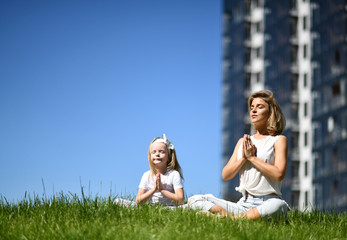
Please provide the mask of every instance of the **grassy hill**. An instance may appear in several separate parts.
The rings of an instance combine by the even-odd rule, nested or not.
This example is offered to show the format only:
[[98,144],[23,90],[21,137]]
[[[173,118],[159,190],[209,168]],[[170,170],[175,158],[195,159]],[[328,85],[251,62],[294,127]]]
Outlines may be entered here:
[[139,207],[129,208],[114,205],[111,198],[80,198],[73,196],[62,195],[50,199],[44,198],[25,199],[17,203],[8,203],[3,196],[0,200],[0,239],[190,239],[316,239],[347,239],[347,213],[332,214],[315,211],[308,212],[290,211],[286,219],[262,219],[253,221],[245,220],[233,220],[229,218],[221,218],[202,215],[192,210],[169,210],[161,207],[144,205]]

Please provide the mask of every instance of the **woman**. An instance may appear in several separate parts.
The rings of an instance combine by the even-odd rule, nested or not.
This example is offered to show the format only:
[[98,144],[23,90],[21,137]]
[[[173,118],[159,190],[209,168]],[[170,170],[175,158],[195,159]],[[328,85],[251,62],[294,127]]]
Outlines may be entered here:
[[223,169],[222,174],[222,178],[226,181],[234,178],[239,172],[240,185],[236,190],[242,193],[243,197],[236,203],[216,198],[210,194],[192,196],[188,201],[189,206],[194,209],[201,209],[208,214],[219,214],[229,216],[235,219],[241,217],[249,219],[255,219],[271,215],[277,215],[281,213],[286,213],[288,209],[287,203],[281,199],[281,183],[285,176],[287,164],[287,156],[288,146],[286,137],[281,134],[285,127],[285,118],[280,108],[271,91],[267,90],[257,92],[252,94],[248,101],[251,122],[256,133],[251,137],[246,135],[239,140],[229,161]]

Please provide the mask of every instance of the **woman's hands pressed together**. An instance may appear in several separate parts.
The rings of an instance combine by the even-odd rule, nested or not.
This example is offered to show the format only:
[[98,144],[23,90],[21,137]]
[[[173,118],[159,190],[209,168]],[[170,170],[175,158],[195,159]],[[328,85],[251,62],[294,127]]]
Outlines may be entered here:
[[244,135],[243,142],[243,159],[250,162],[260,171],[267,176],[277,181],[282,181],[285,175],[287,162],[287,141],[286,137],[282,136],[280,137],[274,146],[274,150],[275,154],[274,164],[269,164],[265,162],[257,157],[257,147],[253,144],[249,135]]
[[252,159],[250,158],[252,157],[256,157],[257,148],[256,147],[252,142],[250,136],[245,134],[243,138],[243,157],[248,160]]

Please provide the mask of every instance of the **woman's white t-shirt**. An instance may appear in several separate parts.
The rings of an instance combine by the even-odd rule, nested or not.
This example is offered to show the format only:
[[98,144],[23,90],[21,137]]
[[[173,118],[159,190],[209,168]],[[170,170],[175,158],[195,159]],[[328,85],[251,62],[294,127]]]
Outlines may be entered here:
[[[244,165],[239,172],[240,186],[235,189],[240,192],[244,195],[246,191],[251,194],[255,196],[261,196],[268,195],[274,193],[281,197],[281,182],[268,177],[260,171],[251,163],[248,160]],[[274,151],[274,146],[280,136],[270,136],[260,139],[255,139],[252,135],[251,137],[252,143],[256,146],[257,150],[257,157],[269,164],[273,165],[274,163],[275,152]],[[238,150],[238,161],[242,158],[242,143]]]
[[[174,193],[176,189],[183,188],[183,185],[181,177],[178,171],[174,170],[170,170],[165,173],[166,174],[161,175],[161,180],[163,188],[164,189],[173,193]],[[150,170],[143,174],[141,181],[139,185],[139,188],[144,189],[148,191],[154,188],[155,184],[156,176],[152,174]],[[149,200],[152,203],[159,203],[165,205],[175,205],[175,203],[170,200],[157,191],[153,194]]]

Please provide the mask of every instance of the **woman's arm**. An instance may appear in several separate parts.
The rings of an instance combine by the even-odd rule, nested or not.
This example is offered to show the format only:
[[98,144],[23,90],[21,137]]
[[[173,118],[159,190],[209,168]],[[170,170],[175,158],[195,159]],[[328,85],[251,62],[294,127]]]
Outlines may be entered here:
[[244,144],[246,145],[244,149],[244,154],[246,157],[256,168],[267,176],[277,181],[281,181],[284,179],[286,171],[287,165],[288,146],[287,139],[285,136],[280,136],[274,146],[275,155],[274,159],[274,163],[273,165],[266,163],[262,160],[256,157],[255,153],[251,153],[249,149],[250,144]]
[[243,141],[243,138],[240,138],[234,149],[233,153],[229,161],[223,169],[222,173],[222,177],[224,181],[230,180],[230,179],[234,178],[239,171],[245,163],[248,160],[243,157],[241,160],[238,161],[238,153],[237,153],[239,148]]
[[136,203],[138,204],[142,204],[144,203],[155,193],[156,189],[157,188],[150,189],[152,190],[146,191],[145,189],[139,188],[136,198]]

